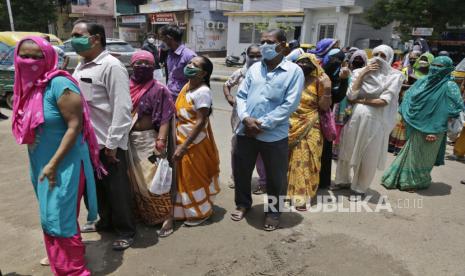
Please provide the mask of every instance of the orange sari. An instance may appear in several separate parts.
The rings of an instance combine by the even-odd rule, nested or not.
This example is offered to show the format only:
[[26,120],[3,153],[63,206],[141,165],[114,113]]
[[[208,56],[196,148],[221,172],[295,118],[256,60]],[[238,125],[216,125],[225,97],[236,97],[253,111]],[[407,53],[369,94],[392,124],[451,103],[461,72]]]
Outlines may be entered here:
[[[213,213],[213,202],[214,196],[220,192],[219,184],[218,180],[219,176],[219,157],[209,120],[205,127],[194,141],[188,148],[187,152],[177,164],[177,169],[176,173],[178,189],[174,209],[174,215],[175,219],[192,221],[207,218]],[[176,126],[176,130],[177,145],[183,144],[194,127],[198,119],[196,110],[193,103],[187,99],[188,89],[188,84],[186,84],[178,96],[176,103],[177,122]]]

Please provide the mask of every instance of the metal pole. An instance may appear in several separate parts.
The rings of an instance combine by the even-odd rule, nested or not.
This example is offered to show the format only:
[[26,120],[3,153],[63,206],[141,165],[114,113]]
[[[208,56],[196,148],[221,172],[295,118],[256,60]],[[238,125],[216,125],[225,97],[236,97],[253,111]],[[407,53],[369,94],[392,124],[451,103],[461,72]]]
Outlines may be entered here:
[[11,8],[11,5],[10,0],[6,0],[9,16],[10,22],[11,31],[15,31],[14,27],[13,16]]

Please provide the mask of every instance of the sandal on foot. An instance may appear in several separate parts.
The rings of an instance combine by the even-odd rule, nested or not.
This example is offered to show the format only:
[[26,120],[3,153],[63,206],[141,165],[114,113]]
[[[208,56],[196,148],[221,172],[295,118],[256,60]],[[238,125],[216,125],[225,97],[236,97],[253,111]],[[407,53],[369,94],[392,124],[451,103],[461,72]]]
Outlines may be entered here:
[[267,215],[265,219],[264,230],[269,232],[277,230],[279,227],[280,222],[279,217],[277,217],[269,215],[268,217]]
[[202,219],[189,221],[184,221],[183,225],[184,224],[186,226],[192,227],[194,226],[198,226],[202,224],[210,218],[210,216]]
[[265,187],[260,186],[259,185],[255,191],[253,191],[254,196],[255,195],[259,195],[266,194],[267,192]]
[[358,201],[363,201],[365,199],[366,195],[365,193],[357,192],[352,190],[350,195],[349,197],[349,201],[357,202]]
[[230,216],[233,221],[239,221],[243,219],[248,210],[247,208],[239,207],[233,212],[232,212]]
[[227,186],[232,189],[235,189],[235,183],[234,182],[230,184]]
[[83,233],[88,233],[97,232],[97,230],[96,223],[92,222],[87,222],[86,224],[81,227],[80,231]]
[[170,228],[163,229],[165,228],[163,228],[158,231],[157,232],[159,238],[165,238],[169,236],[174,233],[174,229],[172,227]]
[[329,186],[329,190],[333,191],[345,189],[349,189],[351,185],[350,183],[340,183],[342,184],[337,184],[331,185]]
[[307,211],[307,206],[305,205],[300,205],[302,206],[297,206],[294,208],[298,211],[303,212]]
[[50,265],[48,257],[46,257],[40,260],[40,265],[43,266],[48,266]]
[[130,247],[133,244],[134,240],[133,238],[122,238],[115,240],[112,245],[113,250],[118,251],[123,251]]

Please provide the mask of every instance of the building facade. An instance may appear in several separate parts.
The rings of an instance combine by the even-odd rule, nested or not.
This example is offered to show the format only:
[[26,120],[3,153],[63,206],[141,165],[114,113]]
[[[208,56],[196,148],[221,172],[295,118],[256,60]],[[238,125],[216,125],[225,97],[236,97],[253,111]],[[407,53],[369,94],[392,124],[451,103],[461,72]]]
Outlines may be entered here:
[[267,28],[273,28],[278,27],[286,30],[288,40],[296,39],[303,43],[309,43],[314,44],[322,38],[338,38],[341,42],[341,46],[356,46],[360,48],[371,48],[382,43],[391,44],[393,29],[391,25],[376,31],[363,19],[363,12],[374,3],[370,0],[284,0],[244,0],[243,11],[225,13],[228,17],[228,54],[238,55],[251,43],[255,43],[259,41],[260,32]]

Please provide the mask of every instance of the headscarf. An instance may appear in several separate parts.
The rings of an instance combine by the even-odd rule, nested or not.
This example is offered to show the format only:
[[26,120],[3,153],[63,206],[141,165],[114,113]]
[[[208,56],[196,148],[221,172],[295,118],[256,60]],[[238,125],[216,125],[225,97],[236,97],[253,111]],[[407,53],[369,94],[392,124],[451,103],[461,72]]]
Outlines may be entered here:
[[[382,53],[386,56],[386,60],[379,57],[375,57],[369,60],[369,63],[376,62],[381,66],[379,70],[368,74],[363,80],[360,90],[365,92],[366,94],[370,94],[391,93],[391,101],[388,106],[384,106],[383,123],[386,131],[389,132],[393,129],[396,121],[396,117],[398,106],[398,97],[403,81],[403,76],[401,72],[391,67],[391,65],[393,59],[394,53],[392,48],[386,45],[381,45],[373,49],[373,54]],[[353,71],[359,73],[361,69]]]
[[[453,117],[457,117],[463,108],[463,101],[460,95],[460,91],[458,87],[451,79],[451,73],[454,69],[452,60],[448,57],[444,56],[440,56],[435,58],[430,68],[430,73],[425,77],[415,82],[404,96],[400,111],[406,123],[411,127],[423,133],[430,134],[441,133],[447,131],[447,126],[448,118]],[[445,67],[438,67],[433,64],[440,64]]]
[[315,70],[312,71],[311,76],[317,78],[324,74],[324,70],[323,69],[320,65],[318,60],[314,54],[306,53],[304,53],[297,58],[296,63],[301,60],[305,59],[309,59],[311,63],[315,66]]
[[427,52],[423,54],[418,58],[413,66],[415,76],[419,79],[427,75],[428,74],[424,74],[418,70],[420,68],[420,64],[419,63],[422,57],[426,57],[429,64],[430,65],[431,65],[434,59],[434,55],[428,52]]
[[352,64],[355,58],[357,57],[361,57],[366,65],[368,60],[368,58],[366,52],[367,51],[361,50],[356,50],[351,56],[349,60],[349,64]]
[[309,53],[315,54],[321,61],[327,53],[332,49],[337,42],[337,40],[332,38],[326,38],[317,42],[316,47],[316,49],[312,50],[309,51]]
[[[58,70],[58,57],[56,52],[50,43],[42,37],[34,36],[27,36],[18,43],[14,53],[15,67],[14,100],[12,123],[12,131],[18,144],[34,144],[36,136],[35,133],[37,127],[44,123],[43,96],[48,83],[54,78],[58,76],[66,77],[79,87],[78,82],[66,71]],[[39,46],[44,56],[44,63],[42,68],[30,68],[34,71],[40,71],[42,72],[38,78],[33,78],[28,74],[22,73],[18,65],[19,55],[19,49],[22,43],[27,40],[31,40]],[[90,112],[86,101],[80,92],[83,109],[83,139],[88,143],[90,157],[95,170],[100,178],[101,173],[107,174],[100,160],[98,142],[90,118]]]
[[[338,48],[334,48],[336,49],[331,49],[328,53],[324,58],[322,64],[322,66],[325,72],[329,77],[335,86],[339,81],[339,74],[340,68],[342,63],[345,58],[345,54]],[[336,61],[331,62],[331,59],[334,57]]]
[[[141,98],[154,84],[154,80],[153,78],[150,80],[144,83],[137,83],[134,79],[134,75],[130,80],[130,94],[132,102],[133,109],[135,110],[139,103]],[[131,64],[134,64],[136,61],[143,60],[149,61],[152,64],[154,64],[154,59],[153,55],[149,52],[144,50],[141,50],[134,53],[131,59]]]
[[[167,88],[156,80],[152,78],[150,80],[143,83],[136,83],[131,77],[130,84],[130,93],[133,106],[133,113],[137,110],[139,115],[150,115],[152,123],[157,132],[161,125],[169,121],[175,113],[175,107],[172,99],[171,94]],[[133,56],[131,60],[132,64],[139,60],[146,60],[153,63],[153,56],[148,51],[138,51]],[[150,106],[149,110],[139,109],[138,108],[141,102],[142,97],[149,91],[153,92],[143,100],[147,102],[145,103],[145,107]]]

